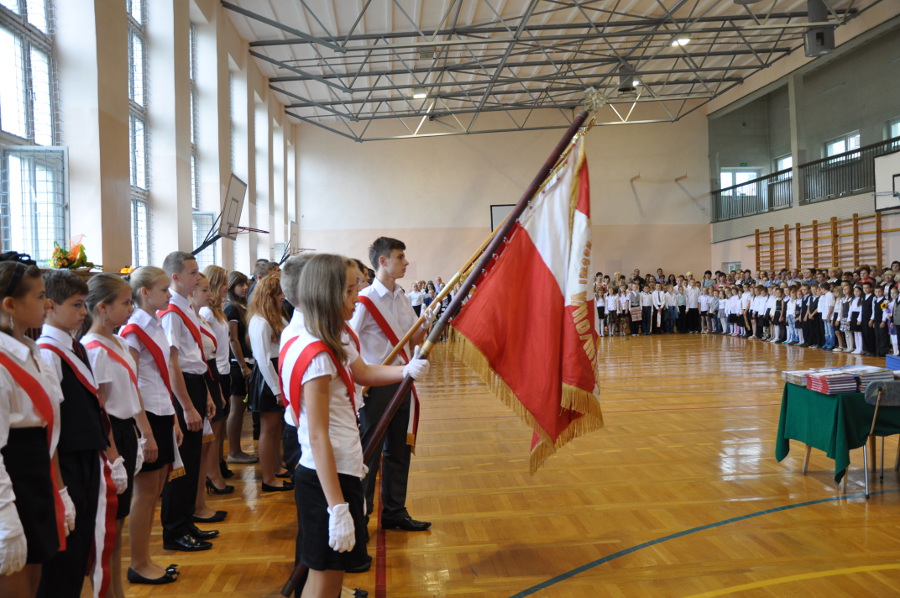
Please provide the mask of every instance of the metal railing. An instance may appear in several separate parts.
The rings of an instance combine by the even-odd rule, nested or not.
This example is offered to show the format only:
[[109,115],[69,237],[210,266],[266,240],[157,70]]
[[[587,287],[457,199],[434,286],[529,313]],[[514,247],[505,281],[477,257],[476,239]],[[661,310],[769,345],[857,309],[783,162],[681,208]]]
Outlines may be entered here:
[[[900,136],[830,157],[798,165],[797,169],[801,205],[862,193],[874,190],[874,158],[900,149]],[[712,191],[713,222],[719,222],[773,211],[791,207],[793,198],[792,183],[792,169],[787,169],[730,187]]]
[[791,187],[792,173],[791,169],[786,169],[737,185],[712,192],[713,212],[714,222],[728,220],[772,211],[791,207],[792,194]]
[[874,190],[874,158],[890,152],[900,147],[900,138],[894,138],[798,166],[801,195],[800,204],[807,204],[865,192]]

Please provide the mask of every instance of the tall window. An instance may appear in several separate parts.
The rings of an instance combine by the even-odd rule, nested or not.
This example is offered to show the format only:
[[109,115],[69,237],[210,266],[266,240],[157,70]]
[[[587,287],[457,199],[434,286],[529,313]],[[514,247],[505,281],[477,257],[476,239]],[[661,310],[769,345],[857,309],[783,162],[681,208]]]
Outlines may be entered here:
[[792,168],[793,164],[793,160],[792,155],[787,155],[777,158],[776,159],[776,172]]
[[[900,119],[896,119],[889,122],[888,125],[888,139],[894,139],[900,137]],[[891,144],[891,149],[894,150],[900,149],[900,141],[896,141]]]
[[[197,32],[195,26],[191,23],[189,31],[190,81],[190,109],[191,161],[192,226],[194,243],[195,248],[202,244],[213,223],[215,216],[212,212],[202,212],[202,202],[200,180],[199,129],[199,96],[197,80],[198,74],[198,59]],[[217,252],[217,244],[214,244],[197,255],[198,266],[202,269],[209,265],[216,264]]]
[[149,135],[147,113],[148,86],[147,75],[146,28],[146,0],[125,0],[128,17],[129,101],[130,177],[131,189],[132,243],[132,265],[137,266],[149,264],[151,227],[148,194],[150,188]]
[[860,148],[860,135],[857,131],[840,136],[825,143],[825,157],[830,157]]
[[57,142],[57,81],[54,69],[51,32],[52,16],[49,0],[0,0],[0,122],[0,242],[2,249],[28,253],[36,260],[46,260],[51,257],[54,241],[67,246],[65,169],[68,161],[64,148],[53,147]]

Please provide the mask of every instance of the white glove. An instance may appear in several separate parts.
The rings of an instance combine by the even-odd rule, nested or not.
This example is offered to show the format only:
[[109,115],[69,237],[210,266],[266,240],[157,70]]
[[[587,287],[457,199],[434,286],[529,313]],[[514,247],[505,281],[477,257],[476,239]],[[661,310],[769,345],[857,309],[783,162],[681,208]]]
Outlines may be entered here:
[[353,521],[349,511],[349,506],[346,502],[327,509],[329,516],[329,546],[337,552],[349,552],[355,545],[355,530]]
[[111,471],[111,477],[116,487],[117,494],[121,494],[127,489],[128,483],[127,473],[124,466],[124,459],[120,455],[114,462],[110,463]]
[[69,495],[66,487],[62,487],[59,491],[59,495],[64,506],[64,511],[66,526],[66,535],[68,536],[70,532],[74,530],[75,526],[76,510],[73,502]]
[[6,575],[18,572],[25,566],[27,557],[27,542],[15,504],[11,502],[0,508],[0,575]]
[[413,359],[408,362],[404,367],[402,372],[404,377],[410,376],[415,380],[421,380],[426,376],[430,368],[430,362],[426,359],[421,359],[418,357],[420,352],[418,345],[415,349]]
[[435,314],[430,306],[425,309],[423,313],[424,317],[424,324],[426,327],[431,325],[435,318]]
[[144,460],[144,449],[147,441],[145,437],[138,438],[138,443],[136,459],[135,471],[135,475],[141,471]]

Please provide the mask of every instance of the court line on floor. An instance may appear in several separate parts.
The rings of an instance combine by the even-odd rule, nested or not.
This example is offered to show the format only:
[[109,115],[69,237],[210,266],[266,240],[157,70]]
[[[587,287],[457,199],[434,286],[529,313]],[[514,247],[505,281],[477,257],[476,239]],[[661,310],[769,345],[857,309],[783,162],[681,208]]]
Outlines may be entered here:
[[822,571],[788,576],[719,589],[694,595],[687,598],[712,598],[727,595],[736,592],[784,584],[799,581],[804,581],[812,579],[863,572],[900,569],[900,564],[881,564]]
[[[813,505],[855,498],[865,498],[864,492],[832,497],[772,508],[692,528],[630,547],[583,565],[533,586],[511,596],[510,598],[523,598],[550,587],[598,566],[643,549],[671,540],[679,538],[695,533],[770,514]],[[900,493],[900,489],[874,492],[870,495]]]

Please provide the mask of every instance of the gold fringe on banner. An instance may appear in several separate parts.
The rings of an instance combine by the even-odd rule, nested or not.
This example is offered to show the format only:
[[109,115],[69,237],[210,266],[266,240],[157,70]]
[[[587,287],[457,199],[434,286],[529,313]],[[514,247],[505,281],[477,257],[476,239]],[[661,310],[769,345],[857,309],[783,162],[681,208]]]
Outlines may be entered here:
[[489,387],[492,393],[511,409],[538,435],[540,442],[531,452],[530,471],[532,475],[543,465],[547,458],[573,439],[602,427],[603,421],[599,403],[595,396],[580,389],[565,385],[563,389],[563,402],[578,406],[584,406],[584,411],[574,407],[564,407],[584,415],[572,422],[555,441],[539,426],[533,416],[519,400],[513,391],[501,377],[494,372],[482,351],[451,325],[448,328],[448,342],[457,357],[468,365]]

